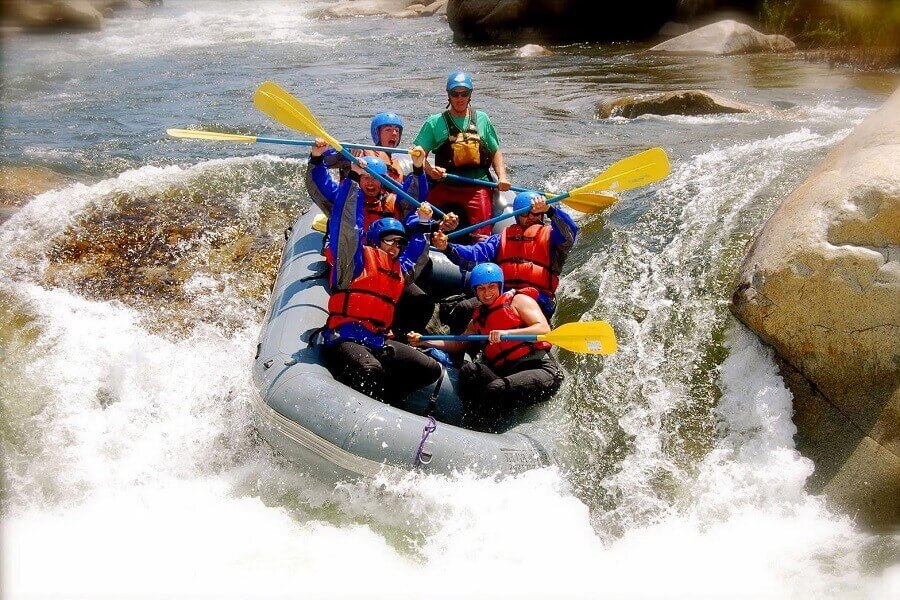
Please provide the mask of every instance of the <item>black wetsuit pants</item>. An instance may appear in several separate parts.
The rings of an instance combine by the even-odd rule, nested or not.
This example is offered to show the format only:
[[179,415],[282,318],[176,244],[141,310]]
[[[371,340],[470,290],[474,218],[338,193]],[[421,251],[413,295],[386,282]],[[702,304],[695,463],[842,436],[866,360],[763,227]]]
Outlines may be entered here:
[[474,425],[483,424],[488,426],[516,409],[549,399],[561,387],[563,376],[557,364],[548,352],[541,351],[538,355],[524,358],[500,372],[496,372],[487,365],[479,361],[466,363],[459,372],[459,394],[464,407],[466,422]]
[[347,340],[324,346],[323,355],[325,365],[336,379],[357,390],[378,400],[389,402],[399,402],[413,391],[436,381],[441,371],[440,364],[415,348],[390,340],[386,342],[384,347],[374,350],[351,340]]
[[407,333],[413,331],[424,333],[425,329],[433,315],[435,304],[431,297],[416,284],[412,283],[406,286],[395,307],[392,328],[396,338],[405,341]]

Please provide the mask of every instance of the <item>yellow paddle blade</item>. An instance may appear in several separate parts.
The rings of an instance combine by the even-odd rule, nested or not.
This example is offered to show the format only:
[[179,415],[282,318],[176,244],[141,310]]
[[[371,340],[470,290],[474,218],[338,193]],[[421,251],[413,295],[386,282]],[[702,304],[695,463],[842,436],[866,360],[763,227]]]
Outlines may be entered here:
[[539,341],[546,341],[560,347],[576,353],[597,354],[607,355],[616,352],[617,346],[615,334],[611,326],[603,321],[592,321],[588,322],[577,322],[565,324],[546,334],[537,336]]
[[598,212],[614,204],[619,199],[614,196],[595,193],[574,193],[562,201],[564,204],[577,211],[590,214]]
[[272,82],[266,82],[258,88],[253,97],[254,105],[260,110],[276,121],[292,129],[325,139],[332,147],[339,151],[343,148],[339,142],[328,134],[302,104],[287,92]]
[[663,179],[668,175],[670,170],[668,158],[663,148],[652,148],[617,162],[602,172],[589,183],[573,190],[572,195],[580,193],[606,190],[615,191],[624,191],[659,181]]
[[257,141],[257,137],[253,136],[197,130],[175,129],[167,129],[166,131],[169,136],[178,138],[207,139],[240,142],[252,143]]
[[318,232],[323,233],[323,234],[327,232],[328,218],[323,214],[319,214],[315,216],[313,221],[311,225],[311,229]]
[[325,129],[318,120],[302,102],[286,90],[275,83],[270,81],[267,81],[260,85],[257,91],[261,91],[276,97],[291,107],[306,118],[307,121],[320,129]]

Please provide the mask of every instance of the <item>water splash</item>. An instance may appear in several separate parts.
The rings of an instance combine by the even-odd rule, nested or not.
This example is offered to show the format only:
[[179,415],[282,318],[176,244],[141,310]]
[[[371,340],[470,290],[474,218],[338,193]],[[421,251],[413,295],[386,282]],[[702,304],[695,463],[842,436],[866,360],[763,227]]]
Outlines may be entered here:
[[619,223],[613,210],[610,252],[593,254],[563,281],[561,313],[587,311],[583,318],[610,320],[620,339],[620,352],[606,359],[601,374],[588,367],[590,357],[571,360],[576,401],[572,406],[578,439],[592,441],[577,461],[578,479],[584,494],[601,508],[594,525],[614,536],[664,515],[697,472],[697,461],[710,450],[714,432],[708,417],[718,394],[711,372],[725,355],[721,342],[732,275],[749,240],[748,223],[762,222],[778,202],[780,189],[801,175],[785,173],[798,155],[819,153],[847,134],[846,130],[825,137],[803,129],[781,136],[713,149],[678,165],[647,208]]

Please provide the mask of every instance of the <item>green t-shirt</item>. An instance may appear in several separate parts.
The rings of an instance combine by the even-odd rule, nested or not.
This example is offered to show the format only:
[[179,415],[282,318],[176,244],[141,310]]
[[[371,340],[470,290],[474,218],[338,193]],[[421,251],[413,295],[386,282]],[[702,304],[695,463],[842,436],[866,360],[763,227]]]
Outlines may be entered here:
[[[420,146],[428,152],[432,152],[449,138],[449,130],[441,112],[430,116],[422,126],[413,144]],[[476,128],[480,137],[485,143],[492,154],[499,149],[500,142],[495,130],[487,114],[481,110],[476,110]],[[454,173],[468,178],[490,180],[488,169],[479,167],[471,167],[458,170]],[[468,114],[460,118],[450,115],[454,123],[462,132],[468,127],[469,118]]]

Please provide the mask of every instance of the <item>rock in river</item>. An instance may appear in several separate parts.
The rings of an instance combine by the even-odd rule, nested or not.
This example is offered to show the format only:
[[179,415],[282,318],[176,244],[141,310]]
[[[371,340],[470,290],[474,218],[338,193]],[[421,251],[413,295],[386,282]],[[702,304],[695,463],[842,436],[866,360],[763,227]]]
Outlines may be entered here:
[[795,49],[794,43],[783,35],[767,35],[759,32],[747,25],[733,20],[724,20],[700,28],[666,41],[651,48],[648,52],[709,55],[727,55],[760,52],[787,52]]
[[758,108],[719,96],[715,94],[698,90],[680,90],[669,92],[626,96],[610,100],[602,100],[597,103],[597,116],[601,118],[617,117],[634,118],[644,114],[665,115],[699,115],[755,112]]
[[877,528],[888,529],[900,526],[900,90],[896,91],[881,109],[871,115],[825,157],[809,178],[782,203],[757,236],[740,270],[732,306],[733,313],[775,349],[782,360],[782,371],[793,392],[798,450],[813,459],[817,468],[809,484],[861,521]]

